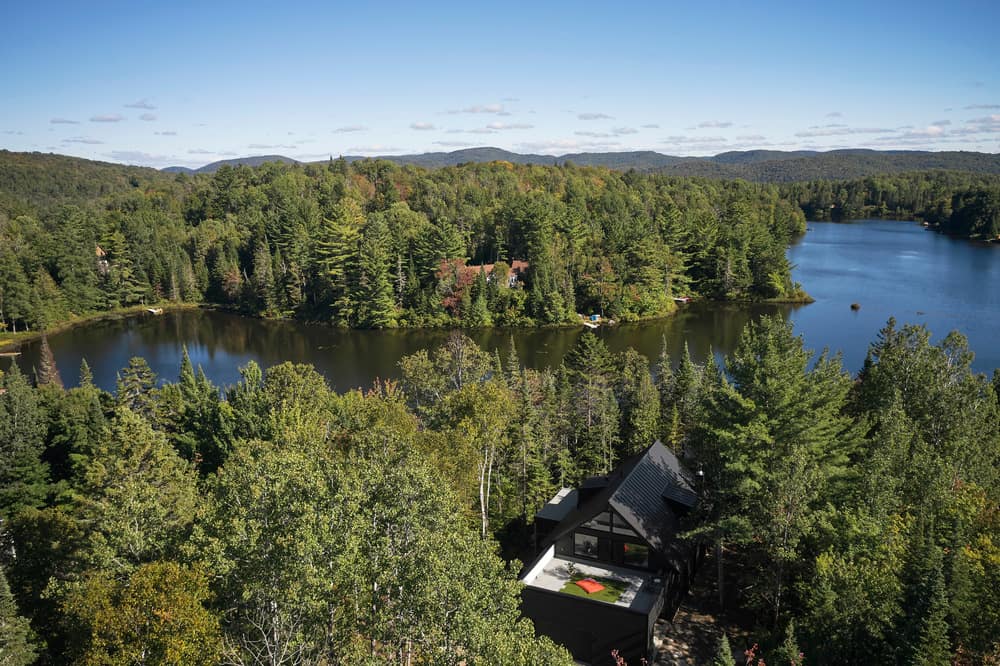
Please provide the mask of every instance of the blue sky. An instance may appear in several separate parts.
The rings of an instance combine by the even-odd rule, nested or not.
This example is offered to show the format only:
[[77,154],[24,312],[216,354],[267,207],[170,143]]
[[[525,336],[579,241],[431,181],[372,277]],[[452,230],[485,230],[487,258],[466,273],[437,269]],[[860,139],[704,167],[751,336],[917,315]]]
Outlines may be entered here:
[[149,166],[196,165],[235,156],[278,153],[308,161],[343,154],[384,154],[446,150],[485,145],[542,154],[648,149],[671,154],[698,155],[755,148],[824,150],[847,147],[1000,151],[1000,2],[787,2],[517,3],[272,2],[12,2],[0,8],[4,37],[0,42],[0,147],[11,150],[52,152]]

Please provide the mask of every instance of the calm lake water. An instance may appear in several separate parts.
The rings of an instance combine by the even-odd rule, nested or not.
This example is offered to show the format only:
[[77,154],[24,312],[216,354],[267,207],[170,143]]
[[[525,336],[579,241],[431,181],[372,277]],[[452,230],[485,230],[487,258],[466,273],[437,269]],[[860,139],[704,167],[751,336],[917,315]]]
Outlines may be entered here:
[[[675,359],[687,342],[693,357],[702,362],[711,349],[723,354],[733,349],[745,324],[765,313],[789,316],[810,349],[842,351],[845,367],[855,373],[861,366],[868,347],[891,315],[901,323],[925,323],[936,341],[953,328],[965,333],[976,356],[974,369],[990,374],[1000,363],[1000,248],[953,239],[925,230],[914,222],[858,221],[847,223],[810,222],[807,234],[788,250],[795,277],[817,301],[806,306],[691,304],[669,319],[600,330],[613,352],[630,346],[655,360],[664,338]],[[176,379],[182,347],[216,384],[227,385],[239,381],[238,368],[252,359],[265,367],[288,360],[313,364],[337,390],[369,386],[374,378],[397,378],[400,357],[442,343],[447,331],[342,331],[321,325],[255,320],[228,313],[195,310],[95,323],[50,336],[49,341],[65,384],[76,385],[81,359],[86,358],[100,387],[113,391],[116,373],[133,356],[144,356],[161,379]],[[557,365],[583,329],[554,330],[492,330],[467,332],[484,348],[506,352],[512,335],[523,362],[535,368]],[[27,372],[37,363],[38,343],[24,344],[18,362]],[[857,312],[849,308],[854,301],[862,306]]]

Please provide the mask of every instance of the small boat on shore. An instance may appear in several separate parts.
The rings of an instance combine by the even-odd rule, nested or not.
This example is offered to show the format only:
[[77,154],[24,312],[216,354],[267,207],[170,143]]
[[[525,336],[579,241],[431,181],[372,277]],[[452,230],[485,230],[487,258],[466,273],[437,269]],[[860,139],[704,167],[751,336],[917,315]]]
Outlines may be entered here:
[[146,311],[151,314],[158,315],[164,314],[163,313],[163,308],[146,308]]

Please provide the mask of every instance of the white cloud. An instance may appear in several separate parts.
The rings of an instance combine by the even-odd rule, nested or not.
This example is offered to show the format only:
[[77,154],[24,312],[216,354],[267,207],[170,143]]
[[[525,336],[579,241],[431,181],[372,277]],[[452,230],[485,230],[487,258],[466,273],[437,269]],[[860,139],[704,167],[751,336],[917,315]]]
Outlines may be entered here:
[[50,124],[79,124],[79,121],[58,117],[50,119]]
[[152,154],[140,151],[119,151],[106,152],[106,156],[116,161],[147,166],[158,166],[176,163],[178,160],[171,156]]
[[144,113],[139,116],[140,120],[148,122],[155,121],[157,120],[157,115],[150,113]]
[[469,147],[476,145],[468,142],[458,141],[453,141],[444,140],[440,141],[434,141],[433,143],[440,146],[456,148]]
[[703,121],[698,124],[696,128],[715,128],[720,129],[732,127],[733,123],[730,121],[725,121],[710,120],[706,121]]
[[654,124],[647,124],[641,125],[642,128],[649,129],[656,129],[661,128],[659,124],[652,123]]
[[753,135],[747,135],[737,136],[735,140],[739,141],[752,142],[765,141],[767,137],[759,134]]
[[462,113],[473,114],[486,114],[509,115],[504,109],[503,104],[477,104],[465,108],[448,110],[446,113],[451,114],[458,114]]
[[144,98],[138,101],[128,104],[123,105],[127,108],[131,108],[149,110],[154,110],[157,108],[155,106],[149,103],[147,99]]
[[105,114],[101,115],[96,115],[91,117],[90,120],[91,122],[100,123],[116,123],[124,120],[124,117],[118,114]]
[[433,130],[437,128],[431,123],[427,122],[414,122],[409,125],[410,129],[421,131]]
[[634,128],[630,127],[616,127],[611,130],[611,133],[618,136],[625,135],[637,134],[638,130]]
[[76,144],[99,145],[105,143],[100,140],[87,137],[73,137],[71,138],[62,139],[62,143],[67,144]]
[[371,145],[350,147],[348,152],[363,154],[363,155],[372,154],[380,154],[400,152],[400,148],[379,144],[375,144]]
[[486,128],[492,130],[509,130],[532,129],[534,125],[522,123],[508,123],[495,122],[487,124]]
[[269,144],[254,143],[247,145],[248,149],[257,150],[285,149],[294,149],[296,145],[282,144]]
[[595,138],[610,138],[613,136],[611,133],[594,131],[575,131],[574,135]]
[[581,113],[577,115],[578,119],[587,121],[594,120],[613,119],[613,116],[603,113]]
[[368,127],[361,125],[350,125],[336,128],[331,131],[334,133],[347,133],[367,131]]
[[894,130],[883,128],[863,128],[841,127],[831,127],[829,128],[813,129],[795,133],[795,137],[806,138],[814,137],[835,136],[855,135],[862,134],[889,134]]
[[519,150],[557,155],[571,151],[605,151],[614,150],[621,147],[620,142],[588,141],[580,141],[569,139],[554,140],[518,143]]
[[985,110],[1000,109],[1000,104],[975,104],[964,107],[965,110]]
[[156,135],[163,136],[176,136],[178,132],[174,131],[158,131],[153,133]]
[[201,148],[188,149],[187,152],[188,154],[197,155],[212,155],[219,154],[214,151],[209,150]]
[[843,116],[842,112],[837,111],[833,111],[826,114],[825,113],[825,117],[832,118],[839,118]]

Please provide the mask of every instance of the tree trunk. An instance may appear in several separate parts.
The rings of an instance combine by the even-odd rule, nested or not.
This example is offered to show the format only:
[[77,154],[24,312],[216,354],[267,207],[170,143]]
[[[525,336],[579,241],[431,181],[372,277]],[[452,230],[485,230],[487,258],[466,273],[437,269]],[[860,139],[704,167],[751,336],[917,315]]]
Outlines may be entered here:
[[716,542],[715,551],[717,562],[717,583],[719,598],[719,606],[720,610],[723,610],[725,605],[724,582],[723,555],[723,543],[721,537]]

